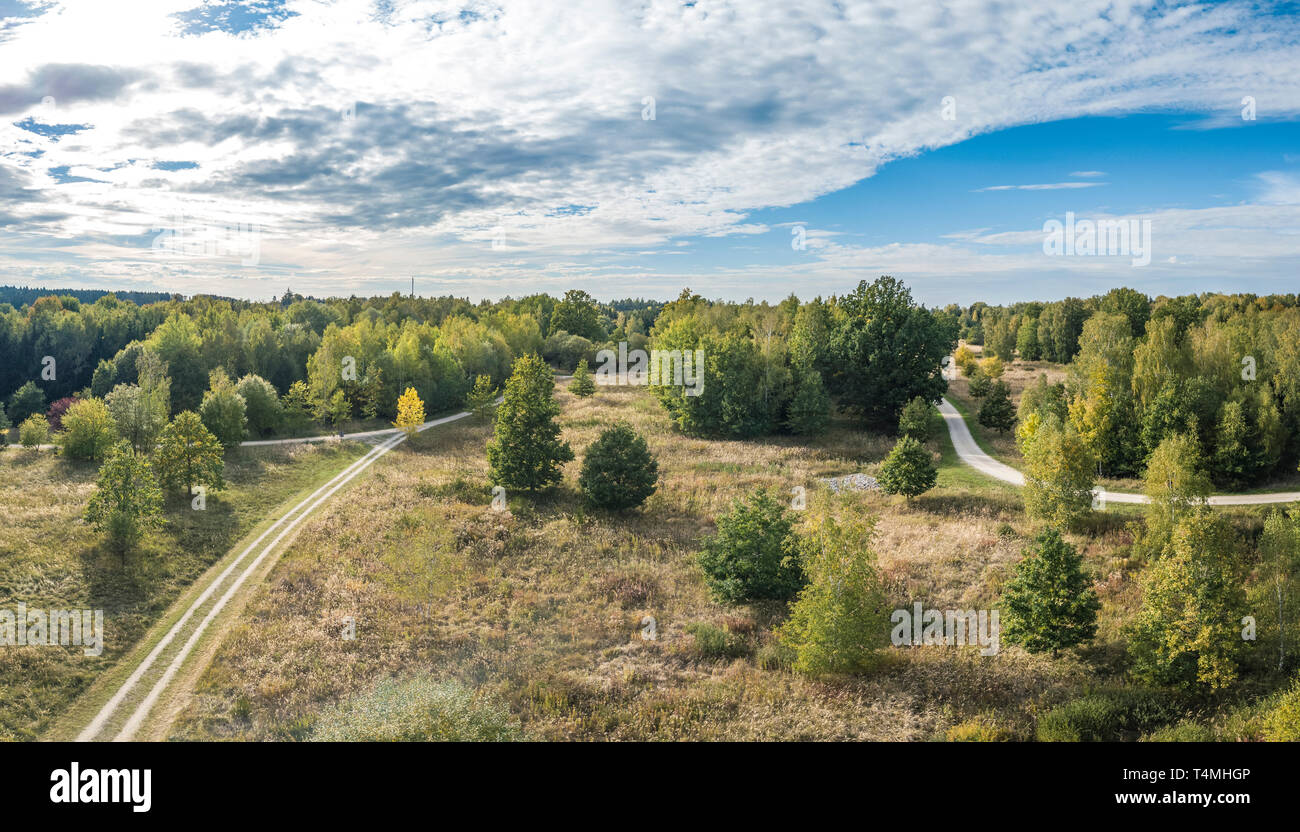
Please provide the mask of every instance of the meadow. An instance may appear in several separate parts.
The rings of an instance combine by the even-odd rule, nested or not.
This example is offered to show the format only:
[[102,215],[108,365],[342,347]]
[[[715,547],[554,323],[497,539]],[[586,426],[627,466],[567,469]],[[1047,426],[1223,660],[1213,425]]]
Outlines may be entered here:
[[101,535],[83,521],[82,515],[95,487],[97,468],[93,463],[77,463],[53,452],[9,449],[0,454],[0,513],[5,517],[5,533],[0,542],[0,609],[14,609],[20,600],[30,609],[101,609],[104,617],[104,650],[100,656],[87,656],[79,646],[13,647],[0,650],[0,740],[33,740],[65,711],[74,699],[133,646],[186,588],[248,532],[281,508],[286,501],[345,467],[362,452],[356,443],[315,443],[239,450],[226,455],[226,490],[208,493],[205,510],[193,510],[189,498],[169,495],[165,510],[166,525],[147,535],[138,549],[123,557],[112,551]]
[[[839,416],[820,438],[769,437],[757,442],[690,439],[674,431],[652,396],[638,388],[603,388],[589,400],[558,389],[564,435],[577,453],[562,487],[543,495],[508,494],[508,511],[493,510],[483,450],[491,427],[467,420],[424,434],[381,460],[367,477],[308,523],[223,641],[172,731],[174,740],[311,740],[319,724],[387,680],[426,676],[471,691],[475,700],[503,707],[523,738],[539,740],[834,740],[1031,739],[1042,715],[1070,701],[1112,690],[1127,694],[1120,628],[1139,606],[1136,578],[1143,565],[1126,557],[1133,511],[1099,514],[1072,541],[1080,547],[1103,602],[1096,644],[1054,659],[1005,646],[997,656],[983,658],[975,648],[889,648],[879,669],[866,675],[812,679],[792,672],[772,632],[787,614],[783,603],[760,603],[731,609],[711,601],[695,559],[701,541],[731,501],[761,486],[788,494],[800,484],[816,499],[822,478],[877,469],[893,440],[861,431]],[[940,464],[939,486],[909,504],[871,490],[831,497],[876,516],[874,548],[896,604],[921,600],[930,608],[971,608],[992,606],[1034,528],[1027,523],[1017,491],[960,467],[945,436],[929,446]],[[641,510],[612,514],[585,509],[573,486],[584,449],[604,426],[620,419],[645,435],[660,461],[661,486]],[[1226,706],[1221,702],[1160,704],[1161,721],[1141,723],[1146,730]],[[1251,509],[1241,509],[1241,521],[1257,522]]]

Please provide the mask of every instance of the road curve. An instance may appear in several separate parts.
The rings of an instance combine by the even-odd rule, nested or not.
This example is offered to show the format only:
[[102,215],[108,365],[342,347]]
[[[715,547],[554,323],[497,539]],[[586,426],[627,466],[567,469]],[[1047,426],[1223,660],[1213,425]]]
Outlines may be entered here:
[[[963,417],[946,398],[941,400],[938,408],[945,421],[954,448],[961,461],[989,477],[1021,487],[1025,485],[1025,477],[1020,471],[991,457],[983,451],[975,441]],[[1247,505],[1300,502],[1300,492],[1277,492],[1273,493],[1237,495],[1213,495],[1208,498],[1209,505]],[[1093,492],[1101,506],[1107,502],[1136,504],[1150,502],[1146,495],[1097,489]]]

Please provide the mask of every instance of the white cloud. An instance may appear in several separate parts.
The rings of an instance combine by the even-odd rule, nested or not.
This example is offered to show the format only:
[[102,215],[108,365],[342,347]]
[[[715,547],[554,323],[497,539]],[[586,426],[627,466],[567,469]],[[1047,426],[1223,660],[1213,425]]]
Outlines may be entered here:
[[[1295,20],[1258,16],[1249,4],[1168,8],[1109,0],[1015,6],[984,0],[933,8],[912,1],[790,3],[765,0],[535,2],[392,2],[382,15],[373,2],[288,0],[283,9],[295,14],[261,31],[183,36],[177,14],[195,8],[199,0],[66,0],[9,32],[0,56],[0,195],[0,244],[15,256],[1,270],[28,283],[43,274],[142,281],[181,291],[270,292],[292,277],[345,291],[419,275],[459,293],[505,294],[605,273],[629,252],[659,251],[674,238],[766,233],[769,227],[749,218],[758,209],[801,204],[869,177],[884,163],[997,129],[1082,115],[1178,108],[1236,114],[1245,88],[1272,114],[1300,112]],[[149,231],[179,211],[208,224],[249,222],[264,227],[260,265],[198,261],[179,267],[151,257]],[[960,270],[984,271],[986,254],[962,267],[957,248],[901,246],[870,251],[855,262],[910,264],[922,251]],[[30,116],[40,124],[91,125],[76,134],[44,137],[12,125]],[[815,237],[826,275],[838,268],[829,235]],[[726,289],[733,277],[721,270],[701,275],[693,287]],[[1104,183],[1068,182],[991,188],[1080,188]],[[943,97],[956,99],[956,120],[941,117]],[[159,162],[195,162],[191,170],[159,170]],[[655,97],[655,120],[642,119],[644,97]],[[489,245],[499,225],[509,244],[500,251]],[[644,278],[681,283],[679,275]]]

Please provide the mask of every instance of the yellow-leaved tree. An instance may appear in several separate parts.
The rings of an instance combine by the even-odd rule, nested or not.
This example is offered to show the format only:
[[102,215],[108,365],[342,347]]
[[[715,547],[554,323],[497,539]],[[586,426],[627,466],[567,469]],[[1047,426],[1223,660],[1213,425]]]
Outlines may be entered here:
[[408,437],[413,436],[425,420],[424,405],[417,392],[413,387],[407,387],[404,393],[399,397],[397,405],[397,415],[394,426],[405,431]]

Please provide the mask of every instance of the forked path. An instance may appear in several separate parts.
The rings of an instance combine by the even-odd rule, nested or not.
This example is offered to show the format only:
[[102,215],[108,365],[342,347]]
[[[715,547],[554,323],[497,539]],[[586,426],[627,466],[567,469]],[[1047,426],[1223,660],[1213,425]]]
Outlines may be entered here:
[[[942,399],[938,408],[946,424],[954,448],[961,461],[989,477],[1021,487],[1025,486],[1025,477],[1020,471],[989,456],[977,444],[960,412],[946,399]],[[1210,505],[1246,505],[1280,503],[1300,501],[1300,492],[1278,492],[1272,493],[1233,495],[1214,495],[1207,498]],[[1125,503],[1145,503],[1149,501],[1145,495],[1126,492],[1118,492],[1098,489],[1093,492],[1102,502]]]

